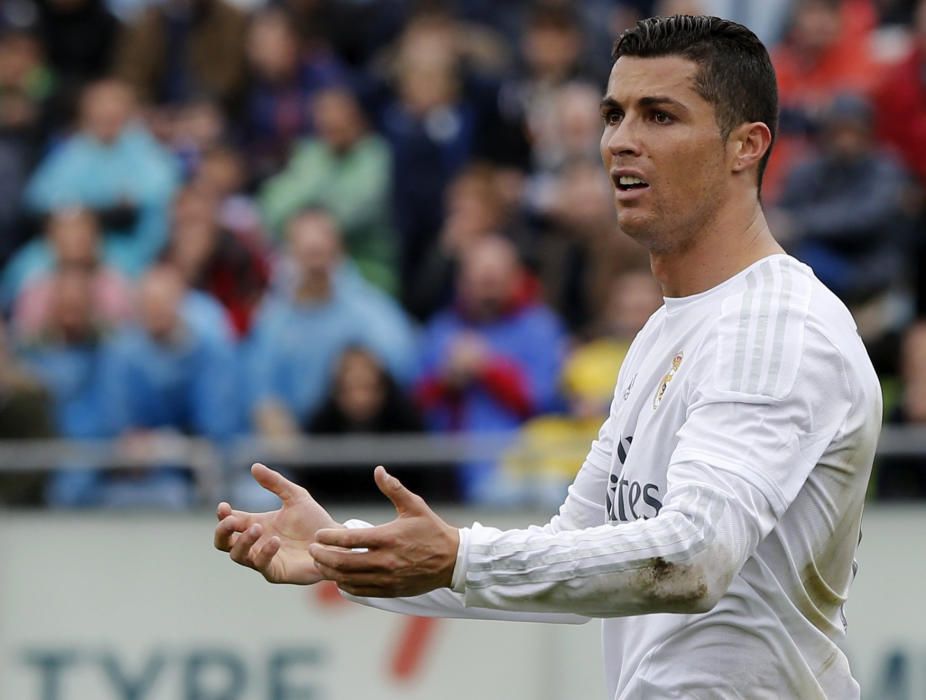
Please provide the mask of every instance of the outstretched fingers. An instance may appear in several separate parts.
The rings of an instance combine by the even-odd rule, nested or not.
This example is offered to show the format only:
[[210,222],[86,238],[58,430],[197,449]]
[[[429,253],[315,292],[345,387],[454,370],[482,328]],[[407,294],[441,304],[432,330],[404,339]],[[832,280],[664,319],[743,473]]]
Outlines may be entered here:
[[255,568],[254,562],[251,557],[251,550],[262,534],[262,527],[258,524],[254,524],[245,530],[237,539],[231,547],[230,552],[231,559],[237,563],[248,567]]
[[228,502],[224,502],[219,503],[216,510],[216,515],[219,522],[233,513],[233,510]]
[[429,509],[424,499],[409,490],[395,477],[389,474],[385,468],[381,465],[374,470],[374,480],[381,492],[388,497],[395,507],[399,516],[420,514],[428,511]]
[[239,538],[239,533],[243,532],[248,529],[249,521],[247,518],[236,515],[229,515],[222,519],[216,527],[214,535],[214,546],[219,550],[225,552],[229,552],[233,547]]
[[251,469],[252,475],[255,479],[262,487],[278,496],[283,503],[287,503],[295,499],[306,492],[303,488],[285,478],[282,474],[260,463],[255,463]]
[[266,573],[274,557],[281,547],[281,541],[279,537],[273,536],[263,543],[263,545],[258,547],[253,547],[250,556],[254,568],[266,575]]

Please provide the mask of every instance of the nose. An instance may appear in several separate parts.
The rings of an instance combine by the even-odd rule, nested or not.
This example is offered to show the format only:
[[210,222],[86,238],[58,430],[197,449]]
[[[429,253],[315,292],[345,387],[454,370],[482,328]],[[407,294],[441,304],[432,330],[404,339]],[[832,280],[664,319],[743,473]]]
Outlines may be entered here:
[[603,135],[602,146],[606,157],[627,156],[640,156],[642,152],[639,137],[639,133],[635,125],[635,121],[629,114],[618,125],[606,128]]

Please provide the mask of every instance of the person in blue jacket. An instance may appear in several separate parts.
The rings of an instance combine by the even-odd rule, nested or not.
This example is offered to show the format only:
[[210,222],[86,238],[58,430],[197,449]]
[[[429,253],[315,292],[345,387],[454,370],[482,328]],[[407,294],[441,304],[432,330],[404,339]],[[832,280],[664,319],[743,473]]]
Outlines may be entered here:
[[331,383],[337,359],[347,347],[357,346],[369,349],[401,384],[409,379],[415,352],[415,332],[411,322],[395,301],[363,279],[343,255],[341,234],[333,217],[322,209],[308,209],[294,216],[287,225],[288,255],[292,268],[288,277],[263,304],[248,340],[249,372],[252,406],[251,415],[256,432],[266,437],[285,437],[297,434],[322,402]]
[[[455,304],[437,315],[426,328],[422,345],[421,374],[416,386],[416,394],[430,429],[442,431],[500,431],[514,429],[529,417],[555,409],[558,401],[557,382],[566,347],[566,336],[559,318],[538,300],[537,282],[522,269],[515,246],[505,238],[491,234],[464,253]],[[503,500],[513,497],[497,482],[495,463],[481,461],[467,464],[460,473],[463,496],[474,501]]]
[[[186,287],[178,271],[164,264],[152,268],[141,280],[137,294],[137,323],[126,327],[114,336],[106,348],[101,402],[108,430],[119,437],[129,454],[150,452],[151,446],[158,437],[181,435],[205,437],[220,445],[233,436],[239,425],[240,388],[234,347],[218,334],[191,320],[185,310]],[[192,501],[194,494],[185,465],[161,465],[134,473],[113,475],[107,491],[106,505],[156,505],[170,507],[184,507]]]

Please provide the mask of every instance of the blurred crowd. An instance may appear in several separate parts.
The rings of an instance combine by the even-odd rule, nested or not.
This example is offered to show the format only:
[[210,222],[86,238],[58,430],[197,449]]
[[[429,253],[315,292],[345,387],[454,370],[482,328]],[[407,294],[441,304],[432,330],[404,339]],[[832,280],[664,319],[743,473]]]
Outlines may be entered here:
[[[610,183],[599,162],[600,100],[615,35],[638,19],[655,14],[716,14],[746,23],[770,46],[780,82],[781,127],[762,196],[773,230],[790,252],[806,262],[850,306],[884,383],[887,421],[926,424],[926,303],[926,217],[926,2],[891,0],[506,0],[3,0],[0,14],[0,438],[108,439],[139,455],[163,435],[199,435],[221,446],[247,435],[284,440],[301,435],[521,430],[517,444],[497,461],[472,461],[425,485],[431,498],[511,505],[526,497],[559,500],[607,410],[619,367],[631,339],[662,302],[644,251],[616,230]],[[188,506],[195,498],[188,468],[167,464],[130,470],[54,469],[40,478],[0,477],[0,500],[55,506]],[[881,461],[872,490],[882,498],[926,497],[926,458]],[[303,483],[353,495],[352,482],[370,474],[292,470]]]

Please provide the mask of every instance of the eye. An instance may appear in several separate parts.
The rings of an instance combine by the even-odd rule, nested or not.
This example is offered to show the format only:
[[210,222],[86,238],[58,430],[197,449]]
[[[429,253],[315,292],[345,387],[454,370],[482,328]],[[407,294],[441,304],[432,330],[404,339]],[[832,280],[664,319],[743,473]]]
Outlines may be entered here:
[[653,120],[658,124],[668,124],[672,123],[673,119],[671,115],[666,112],[662,111],[655,111],[652,116]]
[[602,118],[606,126],[615,126],[619,124],[622,119],[623,115],[619,110],[612,109],[602,112]]

